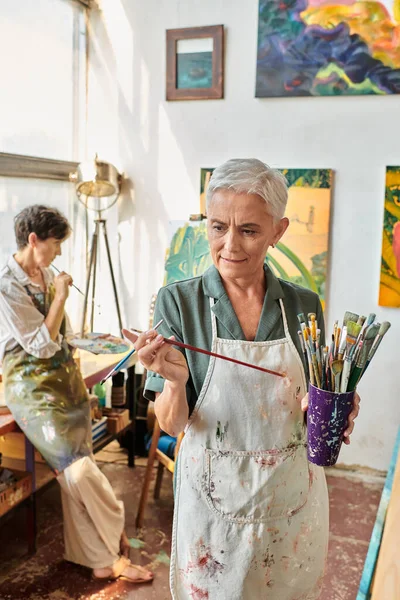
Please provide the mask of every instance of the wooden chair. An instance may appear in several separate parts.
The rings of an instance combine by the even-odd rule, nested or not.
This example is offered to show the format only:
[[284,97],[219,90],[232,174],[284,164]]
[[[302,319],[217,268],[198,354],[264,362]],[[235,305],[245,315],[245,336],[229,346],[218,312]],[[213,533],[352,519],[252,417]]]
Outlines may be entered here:
[[[157,448],[161,432],[157,418],[155,417],[153,405],[149,404],[147,408],[147,427],[148,431],[153,430],[152,441],[149,451],[144,481],[143,483],[136,520],[136,524],[137,528],[141,528],[143,524],[144,515],[148,497],[153,470],[155,460],[158,460],[158,465],[155,485],[154,490],[154,498],[159,500],[163,474],[165,467],[170,473],[174,473],[175,462],[184,433],[183,432],[178,436],[174,454],[174,461]],[[156,294],[153,294],[150,304],[149,317],[149,329],[153,324],[154,311],[156,299]],[[146,371],[144,371],[142,378],[142,384],[139,393],[143,395],[143,391],[146,378]]]
[[152,442],[149,450],[145,476],[142,488],[136,520],[136,526],[138,529],[142,527],[150,486],[153,470],[155,460],[158,460],[156,480],[154,490],[154,498],[159,500],[163,474],[165,467],[170,473],[174,474],[175,461],[179,451],[180,445],[185,432],[180,433],[177,439],[173,460],[157,448],[161,430],[157,419],[154,415],[154,424],[152,438]]

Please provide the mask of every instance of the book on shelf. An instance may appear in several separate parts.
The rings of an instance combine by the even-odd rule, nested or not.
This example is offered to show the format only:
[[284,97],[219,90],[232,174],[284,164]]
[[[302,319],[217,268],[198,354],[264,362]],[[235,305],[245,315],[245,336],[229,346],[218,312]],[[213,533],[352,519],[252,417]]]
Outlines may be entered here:
[[107,433],[107,417],[102,417],[101,419],[92,423],[92,440],[95,441]]

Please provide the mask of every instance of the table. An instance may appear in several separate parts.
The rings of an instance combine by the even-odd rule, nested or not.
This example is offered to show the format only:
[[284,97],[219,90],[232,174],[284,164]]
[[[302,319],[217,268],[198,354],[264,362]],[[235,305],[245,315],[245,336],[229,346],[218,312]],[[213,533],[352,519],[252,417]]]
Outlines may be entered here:
[[[36,552],[36,492],[56,477],[47,467],[43,467],[41,474],[37,482],[35,461],[35,449],[25,436],[25,470],[31,474],[32,482],[32,494],[23,502],[27,503],[27,526],[28,548],[30,553]],[[80,361],[80,367],[86,386],[90,388],[103,379],[119,361],[123,358],[124,354],[104,355],[94,355],[85,351],[80,351],[79,355]],[[95,442],[92,451],[97,452],[114,439],[128,429],[132,429],[132,438],[128,450],[128,465],[134,467],[134,455],[135,391],[135,366],[137,358],[134,353],[123,367],[128,369],[127,390],[127,403],[130,414],[130,424],[117,434],[107,434]],[[12,432],[21,431],[11,414],[0,415],[0,437]],[[4,459],[4,465],[15,469],[15,462]],[[0,399],[3,393],[2,383],[0,381]],[[48,474],[43,473],[44,468]]]

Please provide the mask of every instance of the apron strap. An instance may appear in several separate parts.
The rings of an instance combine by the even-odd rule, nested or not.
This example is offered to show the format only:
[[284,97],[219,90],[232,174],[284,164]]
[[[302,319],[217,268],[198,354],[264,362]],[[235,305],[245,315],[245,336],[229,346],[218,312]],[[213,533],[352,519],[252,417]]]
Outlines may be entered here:
[[217,337],[217,326],[216,317],[212,309],[215,303],[215,299],[211,297],[209,298],[210,302],[211,321],[212,327],[212,344],[214,347],[214,343]]
[[291,336],[289,329],[285,310],[283,300],[279,299],[282,315],[284,327],[285,336],[289,344],[293,351],[301,371],[301,375],[305,392],[307,389],[307,382],[305,374],[303,361],[295,344]]
[[291,339],[291,336],[289,331],[288,324],[283,302],[281,298],[280,297],[279,301],[282,315],[284,328],[285,337],[289,339]]

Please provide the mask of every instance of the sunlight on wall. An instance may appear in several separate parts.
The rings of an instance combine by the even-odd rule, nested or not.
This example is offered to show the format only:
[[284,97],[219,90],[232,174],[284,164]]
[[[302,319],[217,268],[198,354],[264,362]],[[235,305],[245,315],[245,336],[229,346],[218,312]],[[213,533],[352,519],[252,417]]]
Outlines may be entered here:
[[199,200],[199,189],[195,189],[196,182],[191,179],[185,165],[185,158],[182,146],[181,146],[171,125],[171,120],[164,105],[160,104],[158,114],[159,161],[158,164],[158,184],[161,196],[167,211],[171,219],[187,219],[190,213],[198,212]]
[[101,8],[102,12],[101,18],[110,41],[110,45],[116,59],[116,81],[120,92],[127,107],[131,110],[133,106],[133,62],[134,58],[133,47],[133,33],[132,28],[127,18],[121,0],[103,0]]

